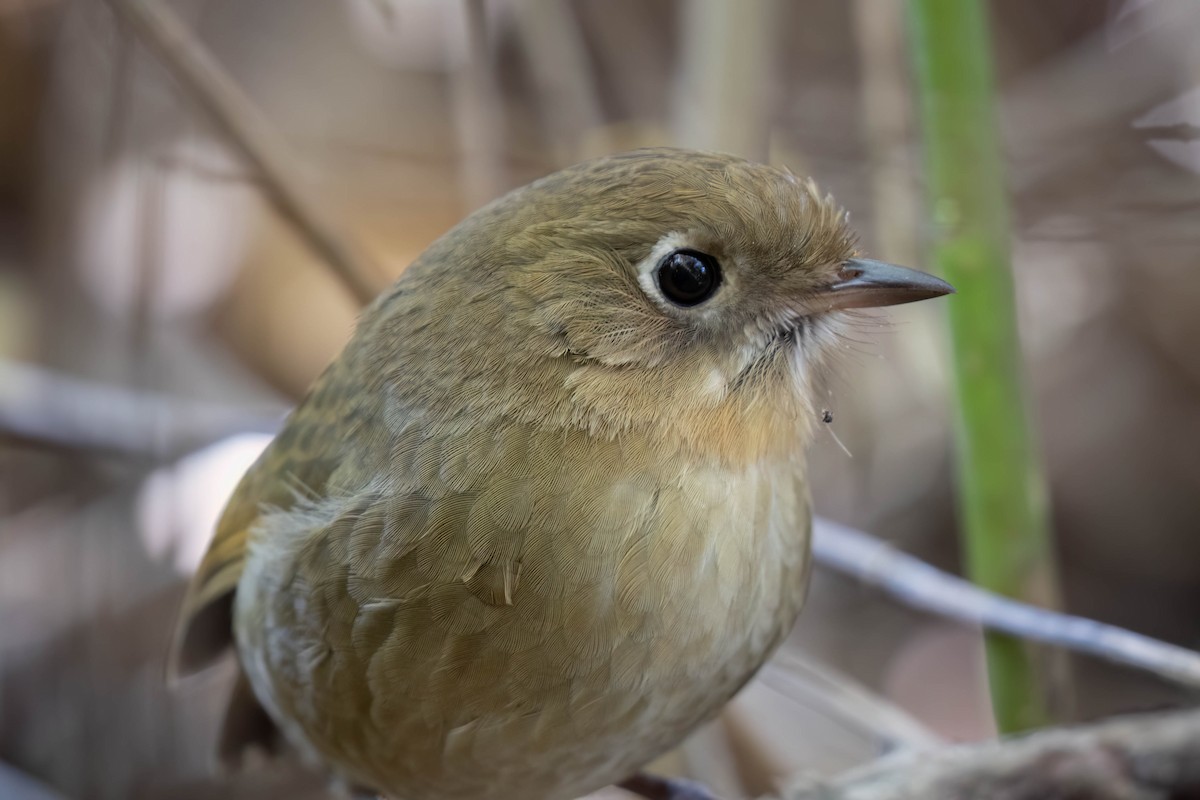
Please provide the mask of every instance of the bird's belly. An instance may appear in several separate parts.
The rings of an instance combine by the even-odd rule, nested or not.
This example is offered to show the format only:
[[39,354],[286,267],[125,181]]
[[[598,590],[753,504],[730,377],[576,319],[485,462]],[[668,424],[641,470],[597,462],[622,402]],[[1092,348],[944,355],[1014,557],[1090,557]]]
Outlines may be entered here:
[[[340,553],[342,564],[313,582],[303,562],[311,541],[292,554],[290,569],[278,568],[288,557],[278,552],[253,554],[238,595],[237,623],[240,657],[258,695],[290,737],[347,777],[403,799],[570,798],[623,778],[676,743],[716,711],[744,684],[790,628],[802,601],[808,563],[808,512],[805,498],[788,475],[786,486],[765,478],[753,487],[756,506],[725,486],[716,496],[744,499],[670,506],[672,525],[632,533],[615,549],[585,544],[526,549],[509,590],[480,591],[470,583],[496,563],[470,567],[454,581],[417,588],[398,578],[367,577],[350,552]],[[322,560],[339,556],[338,545],[320,547]],[[498,586],[509,573],[501,568],[494,576]]]

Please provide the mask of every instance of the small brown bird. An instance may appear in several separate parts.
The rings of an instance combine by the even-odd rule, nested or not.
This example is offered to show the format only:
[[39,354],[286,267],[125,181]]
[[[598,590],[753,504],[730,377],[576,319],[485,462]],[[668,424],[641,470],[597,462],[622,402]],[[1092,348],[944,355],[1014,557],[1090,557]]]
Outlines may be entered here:
[[403,800],[565,800],[626,778],[712,716],[744,685],[789,631],[802,604],[808,579],[810,514],[803,453],[815,420],[813,377],[838,341],[843,309],[903,303],[950,293],[950,285],[920,272],[858,258],[845,213],[811,184],[778,169],[712,153],[657,148],[601,158],[559,172],[509,194],[469,217],[432,245],[365,313],[348,347],[323,374],[231,498],[185,602],[175,658],[178,671],[195,671],[234,641],[243,677],[227,718],[225,754],[269,735],[271,722],[289,742],[349,782]]

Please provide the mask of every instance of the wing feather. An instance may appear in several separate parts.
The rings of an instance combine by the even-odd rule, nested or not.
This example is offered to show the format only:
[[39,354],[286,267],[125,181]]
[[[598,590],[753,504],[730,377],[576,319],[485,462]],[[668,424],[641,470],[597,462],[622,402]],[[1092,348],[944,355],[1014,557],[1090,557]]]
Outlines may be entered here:
[[167,676],[171,680],[203,669],[220,657],[233,643],[232,610],[234,594],[243,571],[250,535],[264,510],[287,509],[304,500],[321,496],[340,461],[337,450],[345,444],[327,435],[329,405],[325,396],[334,385],[329,369],[302,403],[293,413],[278,436],[245,474],[222,512],[215,533],[185,595],[168,659]]

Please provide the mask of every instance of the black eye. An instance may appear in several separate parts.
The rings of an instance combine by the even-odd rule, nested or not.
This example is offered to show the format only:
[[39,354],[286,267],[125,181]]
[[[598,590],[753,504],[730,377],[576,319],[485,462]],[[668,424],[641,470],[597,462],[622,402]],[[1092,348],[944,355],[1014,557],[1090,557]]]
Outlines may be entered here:
[[664,257],[657,268],[657,281],[660,289],[666,298],[677,305],[688,307],[697,305],[707,300],[715,293],[721,282],[721,272],[716,259],[706,254],[690,250],[677,250]]

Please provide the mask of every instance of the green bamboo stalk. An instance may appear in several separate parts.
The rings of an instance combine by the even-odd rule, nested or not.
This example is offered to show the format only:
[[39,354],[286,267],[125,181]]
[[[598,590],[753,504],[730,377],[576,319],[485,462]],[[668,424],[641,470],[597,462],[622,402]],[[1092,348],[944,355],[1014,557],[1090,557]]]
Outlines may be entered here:
[[[1010,223],[994,108],[992,67],[985,7],[981,0],[909,0],[909,18],[913,41],[912,49],[923,130],[933,261],[958,292],[948,308],[954,354],[960,515],[969,577],[977,584],[1002,594],[1043,605],[1057,605],[1057,581],[1050,539],[1045,485],[1032,441],[1022,379],[1010,258]],[[1007,636],[989,635],[987,643],[989,682],[998,727],[1006,733],[1046,724],[1045,687],[1028,646]]]

